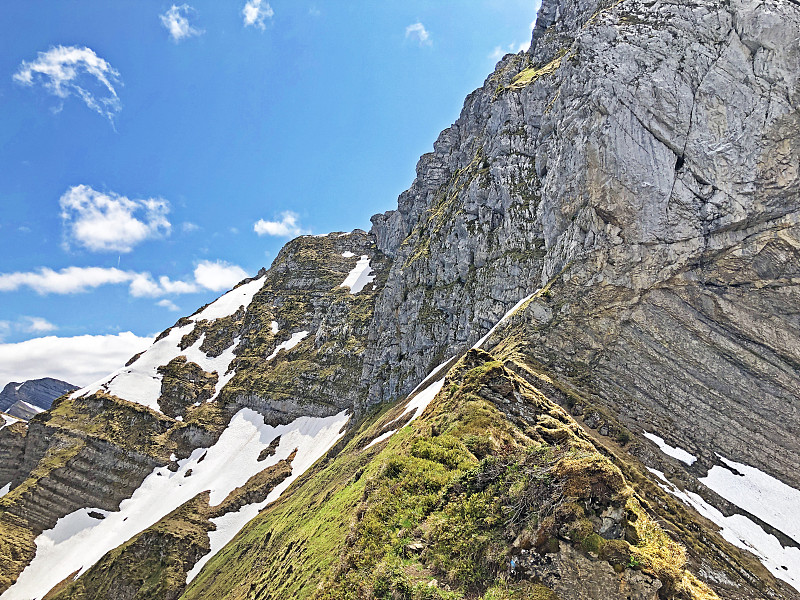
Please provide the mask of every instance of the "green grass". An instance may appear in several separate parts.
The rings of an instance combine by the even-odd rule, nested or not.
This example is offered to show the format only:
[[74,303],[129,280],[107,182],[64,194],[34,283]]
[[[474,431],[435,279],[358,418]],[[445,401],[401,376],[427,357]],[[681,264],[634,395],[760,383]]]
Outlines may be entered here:
[[[367,417],[333,455],[313,468],[208,564],[182,597],[245,599],[311,598],[318,600],[375,598],[511,600],[517,598],[556,599],[557,594],[534,581],[515,583],[506,580],[511,540],[524,538],[543,552],[556,550],[563,531],[570,533],[566,539],[597,560],[606,560],[619,570],[639,568],[669,581],[675,590],[686,579],[685,560],[675,544],[638,505],[620,469],[595,450],[567,415],[486,352],[469,352],[449,374],[445,386],[425,414],[381,445],[363,449],[398,412],[395,408]],[[624,539],[604,540],[591,524],[598,511],[611,506],[627,508],[639,537],[634,545]],[[539,413],[536,426],[522,429],[482,395],[489,387],[496,393],[521,394]]]

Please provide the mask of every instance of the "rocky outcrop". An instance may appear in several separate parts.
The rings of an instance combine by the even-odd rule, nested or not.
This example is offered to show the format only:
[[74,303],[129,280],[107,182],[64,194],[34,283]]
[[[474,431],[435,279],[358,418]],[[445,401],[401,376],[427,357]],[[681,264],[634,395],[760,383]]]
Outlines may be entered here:
[[200,366],[195,363],[187,361],[186,357],[181,355],[173,359],[166,365],[158,367],[157,372],[162,375],[161,392],[158,403],[164,413],[174,417],[178,416],[182,418],[188,406],[209,400],[214,394],[216,385],[219,379],[218,374],[205,372]]
[[28,419],[36,413],[29,410],[25,413],[30,416],[24,416],[9,412],[10,407],[20,402],[31,404],[43,410],[49,409],[53,401],[64,394],[75,390],[78,386],[53,378],[40,378],[42,379],[29,380],[22,383],[12,382],[8,383],[0,393],[0,412],[5,412]]
[[[286,423],[302,415],[328,416],[364,403],[366,387],[361,378],[376,300],[382,289],[391,263],[387,256],[378,250],[372,237],[359,229],[349,233],[333,233],[326,236],[304,236],[287,243],[266,273],[263,286],[248,308],[239,331],[240,341],[234,366],[237,373],[221,394],[222,400],[233,405],[250,407],[261,412],[270,424]],[[368,256],[373,280],[356,294],[342,284],[362,256]],[[293,335],[300,337],[296,344],[272,356],[280,344],[290,340]]]

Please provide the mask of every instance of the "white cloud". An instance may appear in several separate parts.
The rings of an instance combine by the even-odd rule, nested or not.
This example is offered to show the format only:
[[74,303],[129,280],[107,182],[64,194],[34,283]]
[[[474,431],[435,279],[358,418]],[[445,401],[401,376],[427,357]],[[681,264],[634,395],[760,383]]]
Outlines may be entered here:
[[247,272],[237,266],[221,261],[212,262],[210,261],[202,261],[195,269],[194,274],[197,284],[207,289],[214,291],[219,291],[226,290],[231,288],[242,280],[248,277]]
[[289,237],[293,237],[309,233],[309,231],[302,229],[298,221],[298,215],[290,211],[281,212],[281,221],[266,221],[260,218],[254,225],[254,230],[259,236],[264,235]]
[[109,251],[126,253],[131,251],[135,245],[147,239],[168,235],[171,230],[171,224],[166,217],[169,211],[169,205],[167,201],[155,198],[143,199],[130,199],[111,192],[105,194],[85,185],[78,185],[68,189],[60,199],[61,215],[65,228],[65,241],[71,240],[79,245],[96,252]]
[[180,311],[180,307],[170,300],[166,299],[162,299],[156,303],[158,306],[163,307],[171,311],[175,312]]
[[82,292],[105,285],[131,282],[137,274],[114,268],[88,267],[68,267],[57,271],[47,268],[41,268],[37,271],[27,272],[0,273],[0,291],[14,291],[26,286],[40,294],[69,294]]
[[272,19],[274,12],[269,3],[262,0],[248,0],[242,11],[244,26],[255,26],[263,31],[266,27],[266,19]]
[[121,85],[120,75],[107,61],[99,57],[94,51],[87,47],[80,48],[76,46],[56,46],[45,52],[39,52],[36,61],[23,61],[12,79],[18,83],[29,87],[39,83],[50,93],[64,100],[72,95],[78,96],[88,107],[109,119],[113,123],[113,119],[122,108],[115,86]]
[[0,273],[0,292],[16,291],[26,287],[42,295],[51,294],[71,294],[85,292],[104,285],[129,284],[129,294],[134,297],[156,297],[194,293],[204,290],[220,291],[229,289],[249,275],[241,267],[222,261],[205,261],[199,262],[194,271],[194,281],[173,280],[166,276],[155,278],[148,272],[125,271],[115,268],[91,267],[68,267],[57,271],[47,268],[41,268],[37,271],[26,272]]
[[36,317],[26,316],[22,318],[22,330],[31,333],[44,333],[53,331],[58,329],[58,327],[52,323],[41,317]]
[[87,335],[72,337],[47,336],[16,343],[0,344],[0,389],[10,381],[21,382],[30,379],[45,377],[53,377],[81,386],[87,385],[105,376],[126,362],[133,355],[147,348],[153,339],[137,336],[129,331],[113,335]]
[[420,46],[433,44],[429,33],[421,22],[417,22],[406,27],[405,36],[406,38],[410,38],[416,40]]
[[11,323],[8,321],[0,321],[0,343],[10,333],[11,329]]
[[131,282],[129,290],[132,296],[137,297],[157,297],[167,295],[173,295],[191,293],[199,291],[198,287],[195,283],[176,280],[172,280],[166,276],[161,276],[155,281],[149,273],[145,272],[136,274]]
[[171,38],[177,43],[184,39],[194,36],[198,36],[204,33],[204,31],[191,26],[189,22],[189,17],[196,11],[186,3],[179,6],[173,5],[163,14],[159,16],[162,24],[168,31]]
[[186,222],[181,223],[181,228],[184,233],[190,233],[199,230],[200,228],[196,223],[190,222],[186,221]]

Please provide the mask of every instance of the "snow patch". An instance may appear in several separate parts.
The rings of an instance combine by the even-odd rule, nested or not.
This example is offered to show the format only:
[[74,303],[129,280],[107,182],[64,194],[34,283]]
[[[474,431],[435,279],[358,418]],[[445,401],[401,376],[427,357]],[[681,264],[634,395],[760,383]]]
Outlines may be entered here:
[[269,361],[275,357],[282,350],[286,350],[287,352],[299,344],[310,332],[306,331],[293,333],[290,339],[280,343],[270,355],[265,360]]
[[226,293],[197,314],[189,318],[189,322],[179,327],[172,327],[166,336],[155,342],[132,363],[128,366],[120,368],[104,378],[72,393],[73,398],[84,396],[103,391],[129,401],[138,403],[160,412],[158,401],[160,394],[162,377],[157,371],[158,367],[166,365],[173,359],[182,355],[186,356],[187,361],[196,363],[204,370],[210,372],[217,371],[218,381],[214,395],[210,401],[215,399],[224,385],[233,377],[234,372],[227,372],[235,356],[234,352],[239,342],[238,338],[219,357],[208,357],[200,348],[205,336],[201,336],[191,347],[181,350],[179,344],[184,335],[192,331],[196,322],[203,320],[211,321],[232,315],[242,306],[246,308],[263,285],[263,277],[242,285]]
[[194,321],[206,320],[211,321],[233,315],[242,305],[246,308],[251,302],[254,296],[261,288],[264,282],[263,277],[242,285],[228,292],[210,304],[198,314],[190,318]]
[[444,376],[441,379],[430,385],[425,389],[418,393],[407,405],[403,413],[398,419],[399,419],[415,410],[413,415],[407,424],[409,424],[423,413],[424,411],[441,389],[444,383]]
[[356,294],[362,291],[364,287],[375,279],[373,272],[370,266],[370,260],[368,255],[362,255],[354,268],[353,268],[339,287],[350,287],[350,294]]
[[227,382],[234,376],[234,372],[228,372],[229,366],[235,357],[234,353],[240,339],[235,339],[233,344],[217,357],[209,357],[200,349],[205,337],[205,333],[191,346],[182,351],[179,346],[181,339],[194,328],[194,324],[188,324],[181,327],[173,327],[167,336],[156,342],[135,361],[129,366],[119,369],[107,377],[73,393],[73,397],[84,396],[103,391],[129,401],[138,403],[160,412],[158,401],[160,395],[162,377],[158,372],[158,367],[165,365],[178,356],[185,356],[187,361],[197,363],[204,371],[211,372],[216,371],[219,376],[214,395],[208,401],[213,401]]
[[341,256],[345,258],[350,258],[356,256],[353,252],[349,251],[346,251],[342,253]]
[[277,334],[279,330],[279,324],[275,321],[271,321],[270,325],[271,331],[273,335]]
[[659,484],[664,490],[675,496],[703,516],[721,527],[720,535],[733,545],[753,553],[775,577],[786,582],[796,589],[800,591],[800,549],[793,547],[783,547],[777,538],[767,533],[757,524],[743,515],[735,514],[727,517],[708,503],[699,495],[687,490],[682,491],[669,482],[665,484]]
[[44,409],[40,407],[24,401],[20,400],[19,403],[30,410],[31,410],[38,414],[39,413],[45,412],[46,409]]
[[645,431],[643,436],[655,443],[663,453],[676,459],[688,465],[692,465],[697,459],[696,457],[680,447],[673,447],[666,443],[664,439],[654,434]]
[[653,468],[647,466],[647,470],[652,473],[656,475],[661,481],[669,483],[669,482],[664,473],[663,472]]
[[531,299],[534,295],[540,291],[538,288],[536,291],[520,300],[506,313],[501,318],[472,348],[476,349],[481,347],[497,329],[500,325],[504,322],[526,302]]
[[[277,499],[290,484],[328,451],[343,434],[343,429],[349,418],[344,411],[334,416],[321,419],[306,417],[299,419],[288,426],[280,426],[270,433],[274,437],[281,434],[281,440],[275,456],[271,457],[270,464],[274,464],[286,457],[296,448],[298,452],[292,462],[292,474],[272,490],[263,502],[245,505],[237,511],[231,512],[211,520],[217,527],[216,531],[209,532],[211,548],[209,554],[203,556],[187,574],[187,584],[191,581],[208,561],[212,557],[231,540],[251,520],[267,505]],[[283,429],[295,425],[293,429]]]
[[[71,573],[78,571],[82,574],[106,553],[152,525],[200,492],[210,490],[211,506],[221,503],[233,489],[245,484],[253,475],[287,457],[296,447],[298,451],[292,466],[292,476],[274,489],[266,501],[276,499],[293,479],[303,472],[334,444],[348,418],[344,412],[325,418],[301,417],[289,424],[276,427],[265,425],[261,414],[244,407],[235,415],[216,443],[212,447],[195,449],[189,457],[178,461],[178,470],[173,473],[166,467],[156,467],[131,497],[122,501],[119,510],[110,512],[88,507],[80,509],[58,520],[55,526],[36,537],[37,554],[17,580],[0,598],[4,600],[27,600],[41,597]],[[261,462],[257,460],[259,455],[279,434],[282,440],[274,455]],[[106,517],[100,520],[88,516],[93,510]],[[192,477],[184,477],[188,469],[192,469]],[[240,528],[247,522],[242,520],[248,513],[240,518]]]
[[11,482],[8,482],[8,483],[1,487],[0,488],[0,497],[2,497],[7,494],[10,490]]
[[[714,465],[707,476],[699,481],[727,500],[779,530],[800,544],[800,492],[754,467],[728,460],[718,455],[726,465],[741,474],[741,476],[722,466]],[[796,573],[800,580],[800,570]]]
[[10,415],[4,413],[0,413],[0,416],[2,416],[4,422],[0,426],[0,430],[6,426],[13,424],[13,423],[21,421],[23,419],[16,418]]
[[367,449],[376,444],[382,441],[387,439],[397,432],[397,428],[393,430],[389,431],[382,434],[373,439],[364,449]]

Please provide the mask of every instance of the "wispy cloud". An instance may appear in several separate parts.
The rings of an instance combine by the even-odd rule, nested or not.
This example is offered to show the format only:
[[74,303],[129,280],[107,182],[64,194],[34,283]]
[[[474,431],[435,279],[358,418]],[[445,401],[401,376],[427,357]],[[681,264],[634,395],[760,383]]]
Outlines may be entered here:
[[148,272],[126,271],[115,268],[93,267],[68,267],[57,271],[47,268],[26,272],[0,273],[0,292],[10,292],[28,288],[42,295],[55,294],[73,294],[86,292],[107,285],[128,285],[130,295],[134,297],[147,297],[154,298],[193,293],[205,290],[220,291],[230,288],[249,275],[241,267],[220,260],[214,261],[205,260],[197,264],[194,270],[192,280],[173,280],[166,276],[155,277]]
[[54,377],[81,386],[94,382],[125,363],[131,356],[147,348],[153,340],[128,332],[124,332],[113,335],[87,335],[72,337],[45,336],[17,343],[0,344],[0,389],[10,381],[21,382],[30,379],[45,377]]
[[414,40],[418,42],[420,46],[433,44],[429,33],[425,27],[421,22],[417,22],[406,27],[405,34],[405,38]]
[[180,307],[170,300],[168,299],[163,299],[155,303],[159,306],[167,309],[173,312],[180,311]]
[[158,297],[168,295],[175,295],[191,293],[195,293],[201,289],[195,282],[190,281],[172,280],[166,276],[161,276],[156,279],[151,276],[147,271],[142,273],[134,273],[129,288],[130,294],[135,297]]
[[120,74],[105,60],[88,47],[66,46],[55,46],[44,52],[39,52],[35,61],[23,61],[13,77],[14,81],[22,85],[29,86],[40,85],[51,94],[63,100],[73,95],[79,97],[91,109],[106,117],[113,123],[113,119],[121,109],[121,103],[115,87],[121,85]]
[[534,20],[530,25],[528,36],[525,41],[519,44],[515,41],[509,44],[505,47],[497,45],[489,56],[492,59],[496,61],[500,60],[505,54],[512,53],[526,52],[529,50],[531,42],[531,33],[535,27],[536,21]]
[[134,246],[145,240],[168,235],[172,227],[166,216],[169,211],[168,201],[156,198],[142,199],[132,199],[110,192],[105,194],[85,185],[78,185],[70,188],[60,199],[61,215],[65,229],[65,243],[68,247],[71,242],[95,252],[130,252]]
[[200,228],[196,223],[190,222],[186,221],[186,222],[181,223],[181,230],[185,233],[190,233],[199,230]]
[[266,27],[266,20],[273,18],[274,12],[269,3],[262,0],[248,0],[242,11],[244,27],[253,26],[263,31]]
[[23,316],[12,322],[7,320],[0,321],[0,342],[13,331],[28,333],[45,333],[57,330],[58,328],[56,325],[41,317]]
[[254,230],[259,236],[266,235],[284,237],[293,237],[310,233],[308,230],[304,230],[300,225],[298,221],[298,215],[291,211],[285,211],[281,213],[281,220],[277,221],[267,221],[263,219],[259,219],[254,225]]
[[54,331],[59,328],[54,324],[41,317],[24,316],[21,321],[21,327],[23,331],[30,333],[42,333]]
[[172,40],[177,43],[187,38],[202,35],[205,31],[194,27],[190,24],[189,18],[196,12],[192,6],[186,4],[179,5],[172,5],[164,14],[159,15],[162,25],[167,29]]

